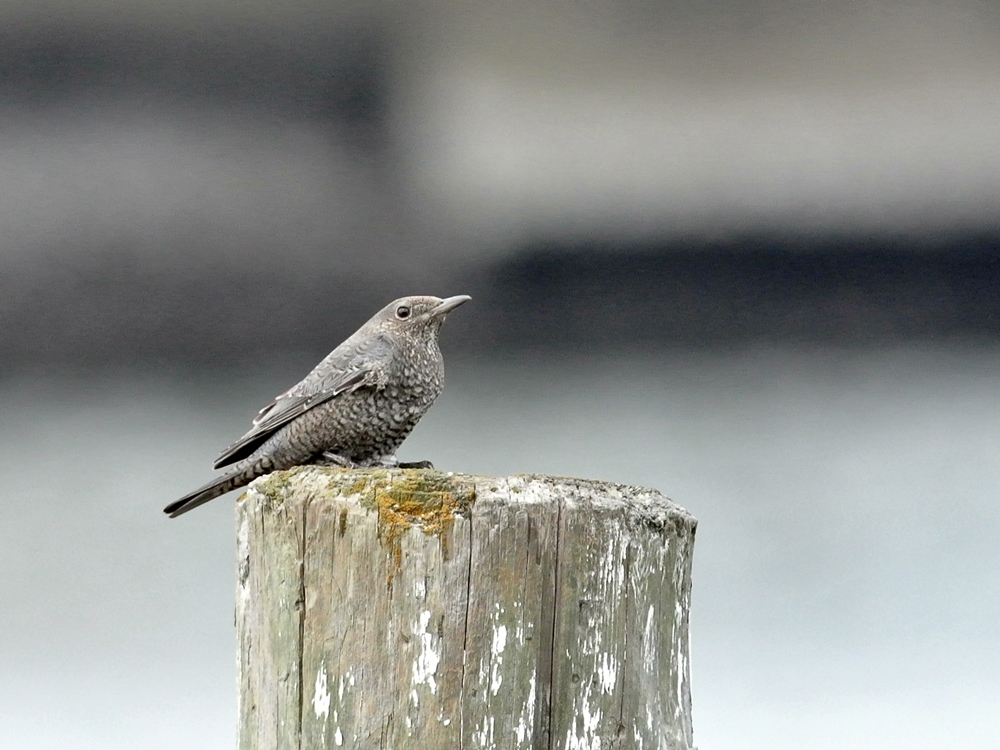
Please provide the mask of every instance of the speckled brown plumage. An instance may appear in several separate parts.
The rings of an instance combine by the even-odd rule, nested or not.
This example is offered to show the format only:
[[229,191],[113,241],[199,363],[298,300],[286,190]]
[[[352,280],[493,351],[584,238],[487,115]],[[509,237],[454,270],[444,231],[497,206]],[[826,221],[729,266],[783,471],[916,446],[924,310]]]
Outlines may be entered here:
[[227,473],[164,508],[172,518],[270,472],[316,461],[350,466],[395,465],[395,451],[444,388],[444,362],[437,342],[439,330],[448,312],[469,299],[466,295],[445,299],[419,296],[399,299],[386,306],[318,364],[303,380],[279,396],[259,413],[252,429],[218,457],[214,468],[232,467]]

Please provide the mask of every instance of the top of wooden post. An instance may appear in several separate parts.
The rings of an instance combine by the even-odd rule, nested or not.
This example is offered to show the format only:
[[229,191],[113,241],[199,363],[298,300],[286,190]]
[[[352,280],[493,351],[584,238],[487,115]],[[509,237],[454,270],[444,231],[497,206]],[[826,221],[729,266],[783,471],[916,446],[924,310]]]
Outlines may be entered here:
[[527,474],[499,477],[427,470],[370,468],[350,470],[333,467],[297,467],[290,470],[276,472],[254,481],[248,490],[273,507],[293,498],[310,502],[327,498],[353,498],[363,507],[379,513],[382,523],[397,530],[417,526],[431,533],[440,531],[456,515],[467,516],[479,497],[488,494],[493,501],[499,496],[512,505],[560,502],[622,512],[633,521],[659,527],[672,524],[679,534],[693,533],[698,523],[690,513],[654,489],[603,481],[549,475]]
[[238,504],[241,750],[309,747],[548,750],[604,747],[682,750],[692,746],[688,633],[691,559],[696,522],[691,515],[655,490],[605,482],[537,475],[491,477],[421,470],[300,467],[256,480]]

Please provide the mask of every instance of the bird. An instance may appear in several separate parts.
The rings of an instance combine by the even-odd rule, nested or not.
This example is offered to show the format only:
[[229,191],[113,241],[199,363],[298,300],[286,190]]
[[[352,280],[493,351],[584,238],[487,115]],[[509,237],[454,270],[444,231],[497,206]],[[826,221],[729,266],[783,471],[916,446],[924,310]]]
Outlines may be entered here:
[[308,375],[260,410],[250,430],[220,454],[213,468],[230,467],[226,473],[163,508],[172,519],[269,473],[306,464],[334,465],[348,468],[375,467],[430,468],[430,462],[399,464],[394,453],[442,391],[444,383],[444,364],[437,340],[441,326],[449,312],[471,299],[467,294],[443,298],[431,296],[406,296],[389,303],[321,361]]

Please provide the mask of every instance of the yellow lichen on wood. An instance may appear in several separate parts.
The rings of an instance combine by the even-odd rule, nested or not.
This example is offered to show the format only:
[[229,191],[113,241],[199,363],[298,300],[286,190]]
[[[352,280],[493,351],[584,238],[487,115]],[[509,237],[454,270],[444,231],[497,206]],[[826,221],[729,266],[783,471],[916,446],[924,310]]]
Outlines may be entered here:
[[[414,525],[426,534],[440,536],[443,554],[447,560],[449,552],[448,540],[455,513],[467,514],[476,496],[472,482],[446,473],[432,470],[396,469],[369,469],[347,470],[329,467],[327,489],[341,496],[357,496],[359,504],[378,513],[379,538],[387,548],[391,560],[386,584],[390,585],[402,566],[402,537]],[[340,518],[341,534],[346,530],[347,515]]]
[[[467,515],[475,498],[474,481],[469,477],[431,470],[370,468],[349,470],[335,467],[296,467],[286,471],[274,472],[256,486],[267,499],[271,508],[281,506],[289,493],[290,482],[297,474],[308,473],[311,479],[307,483],[316,496],[331,495],[345,498],[354,496],[361,506],[378,514],[379,539],[387,548],[390,560],[386,581],[389,587],[402,566],[402,537],[414,525],[426,534],[440,537],[445,560],[449,558],[449,536],[455,514]],[[342,537],[347,529],[349,514],[346,508],[341,511],[338,521],[338,531]]]

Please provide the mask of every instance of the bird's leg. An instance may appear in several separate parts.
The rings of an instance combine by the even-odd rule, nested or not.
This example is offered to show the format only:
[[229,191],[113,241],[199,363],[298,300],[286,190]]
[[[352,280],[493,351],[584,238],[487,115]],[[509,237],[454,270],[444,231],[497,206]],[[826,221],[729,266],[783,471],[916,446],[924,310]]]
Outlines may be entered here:
[[398,467],[404,469],[433,469],[434,467],[430,461],[407,462],[402,462],[398,463]]
[[358,467],[354,462],[338,454],[328,451],[324,451],[315,458],[313,464],[320,466],[332,466],[350,469]]
[[387,454],[371,461],[365,464],[367,466],[376,466],[382,468],[422,469],[432,469],[433,465],[429,461],[409,462],[400,462],[394,454]]

